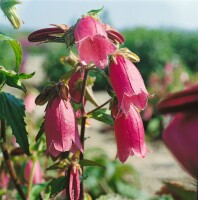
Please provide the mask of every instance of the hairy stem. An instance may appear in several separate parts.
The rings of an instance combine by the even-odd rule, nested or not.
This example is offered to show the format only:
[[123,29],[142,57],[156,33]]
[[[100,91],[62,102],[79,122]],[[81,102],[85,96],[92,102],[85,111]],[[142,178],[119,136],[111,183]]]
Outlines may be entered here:
[[108,100],[104,103],[96,108],[88,112],[87,115],[88,115],[94,112],[108,104],[111,100],[110,98],[109,100]]
[[15,170],[12,164],[12,161],[11,161],[9,153],[7,149],[6,142],[6,128],[5,121],[3,118],[1,121],[1,137],[3,141],[1,144],[1,147],[3,155],[8,171],[10,175],[11,179],[13,182],[22,200],[26,200],[25,194],[24,193],[19,183],[19,181],[16,174]]
[[[83,149],[84,149],[84,145],[85,129],[86,120],[85,103],[85,98],[86,86],[87,80],[89,69],[87,68],[85,68],[85,71],[82,85],[81,100],[82,101],[80,101],[82,105],[81,110],[82,115],[81,126],[81,131],[80,138]],[[83,200],[84,198],[84,190],[83,181],[81,181],[80,188],[80,200]],[[82,151],[80,155],[80,160],[84,159],[82,158],[84,157]],[[82,176],[83,174],[83,166],[82,168]]]

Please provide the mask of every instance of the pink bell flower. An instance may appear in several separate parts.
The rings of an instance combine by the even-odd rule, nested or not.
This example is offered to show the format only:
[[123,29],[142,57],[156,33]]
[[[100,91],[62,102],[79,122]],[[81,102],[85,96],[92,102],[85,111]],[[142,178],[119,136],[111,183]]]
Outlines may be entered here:
[[182,91],[171,94],[167,96],[164,100],[159,103],[158,108],[159,112],[163,114],[171,113],[174,114],[173,119],[165,130],[163,134],[163,139],[165,143],[170,150],[186,171],[195,178],[198,178],[198,136],[197,132],[198,126],[198,110],[197,112],[198,104],[198,84]]
[[145,157],[148,150],[145,143],[144,132],[144,128],[143,123],[141,117],[139,113],[135,107],[131,105],[127,114],[126,116],[123,112],[116,117],[114,123],[114,128],[117,146],[117,156],[122,163],[124,163],[130,155],[134,155],[141,157]]
[[92,62],[97,66],[102,69],[103,69],[107,66],[108,62],[108,55],[109,55],[113,54],[116,50],[117,49],[108,37],[104,26],[100,21],[90,16],[86,16],[86,17],[81,18],[77,23],[74,30],[75,42],[77,46],[78,51],[81,62],[86,65],[92,63]]
[[35,97],[36,99],[35,95],[34,95],[30,93],[30,94],[27,95],[24,100],[25,107],[27,112],[30,113],[34,110],[36,106],[35,101]]
[[186,171],[190,174],[195,178],[198,178],[198,132],[197,134],[198,126],[198,113],[193,113],[189,114],[185,113],[179,113],[175,115],[173,119],[169,125],[165,130],[163,134],[163,139],[168,148],[169,148],[178,161],[180,162]]
[[148,97],[149,95],[145,87],[142,77],[140,73],[133,63],[122,55],[117,55],[116,57],[116,61],[115,63],[112,59],[110,63],[109,73],[111,82],[113,89],[115,92],[118,99],[118,106],[126,115],[131,105],[132,104],[142,110],[143,108],[144,110],[147,105]]
[[[33,184],[38,184],[43,182],[42,172],[40,164],[38,160],[37,160],[34,165],[33,178]],[[28,162],[26,164],[24,171],[24,177],[27,182],[29,182],[29,180],[30,178],[33,165],[33,161],[32,160],[28,160]]]
[[78,166],[75,165],[71,167],[70,176],[69,187],[70,199],[73,200],[79,200],[80,194],[80,183],[79,170]]
[[72,151],[73,153],[77,150],[79,150],[83,151],[82,148],[80,141],[78,129],[75,114],[71,104],[69,100],[67,101],[60,99],[62,98],[56,97],[58,98],[53,99],[53,101],[48,104],[46,110],[44,126],[46,136],[47,146],[47,152],[53,156],[53,157],[57,157],[61,152]]
[[8,187],[8,183],[9,185],[10,178],[8,173],[6,173],[4,169],[0,169],[0,187],[1,189],[6,190]]

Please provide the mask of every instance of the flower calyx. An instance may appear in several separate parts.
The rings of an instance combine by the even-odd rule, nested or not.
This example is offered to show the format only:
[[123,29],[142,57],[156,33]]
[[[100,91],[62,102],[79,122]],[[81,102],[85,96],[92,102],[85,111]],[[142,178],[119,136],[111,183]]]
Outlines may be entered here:
[[70,99],[69,89],[68,85],[63,82],[58,82],[57,84],[49,85],[51,86],[46,86],[40,94],[36,97],[35,102],[36,105],[43,105],[49,101],[50,102],[55,98],[58,96],[62,99],[67,101],[68,100]]

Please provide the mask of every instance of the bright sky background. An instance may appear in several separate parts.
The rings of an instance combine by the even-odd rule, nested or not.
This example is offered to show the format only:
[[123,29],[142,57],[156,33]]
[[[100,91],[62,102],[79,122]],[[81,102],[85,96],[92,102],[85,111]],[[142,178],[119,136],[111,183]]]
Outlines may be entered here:
[[[177,28],[191,30],[198,30],[198,0],[21,0],[24,4],[17,6],[19,10],[21,17],[25,23],[22,27],[22,30],[29,29],[33,29],[33,30],[46,27],[50,24],[59,24],[63,23],[71,25],[83,14],[90,10],[101,8],[103,5],[107,21],[104,22],[110,23],[115,27],[119,29],[128,28],[133,28],[139,26],[145,26],[151,28]],[[3,17],[2,11],[0,14],[0,24],[4,25],[9,24],[7,20]]]

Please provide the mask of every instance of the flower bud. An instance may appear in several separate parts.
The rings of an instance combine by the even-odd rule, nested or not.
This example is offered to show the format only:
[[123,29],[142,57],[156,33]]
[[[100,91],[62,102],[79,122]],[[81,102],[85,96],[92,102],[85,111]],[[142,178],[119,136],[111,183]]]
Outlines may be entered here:
[[28,41],[31,42],[60,42],[64,43],[64,39],[63,37],[69,29],[69,27],[68,26],[64,24],[58,25],[55,24],[53,28],[46,28],[38,30],[32,33],[28,36]]
[[104,25],[107,33],[108,38],[109,38],[113,43],[118,44],[116,43],[123,44],[125,39],[124,38],[122,34],[117,31],[117,30],[106,24]]

